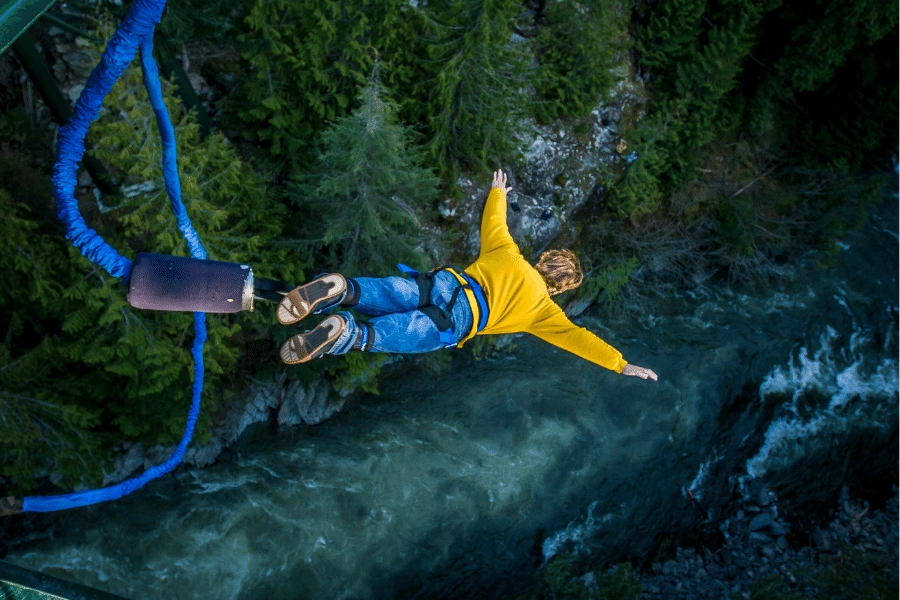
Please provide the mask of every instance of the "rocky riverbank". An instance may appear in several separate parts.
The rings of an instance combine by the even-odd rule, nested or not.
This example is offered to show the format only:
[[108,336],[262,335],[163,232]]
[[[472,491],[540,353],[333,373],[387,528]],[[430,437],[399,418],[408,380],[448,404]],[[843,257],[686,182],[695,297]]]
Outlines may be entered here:
[[[641,585],[643,599],[725,600],[778,598],[784,600],[804,598],[882,598],[897,597],[898,577],[898,488],[893,486],[894,495],[881,510],[873,510],[867,501],[850,499],[845,488],[827,524],[810,528],[809,524],[789,523],[780,516],[776,495],[758,482],[751,482],[747,493],[734,512],[718,526],[721,539],[696,548],[676,548],[671,559],[652,563],[650,568],[636,573],[635,578]],[[590,573],[582,578],[587,588],[599,591],[596,574]]]
[[[325,420],[341,409],[346,397],[333,390],[324,378],[306,386],[299,381],[288,380],[286,372],[282,370],[270,380],[254,382],[244,394],[235,395],[222,411],[219,422],[211,431],[211,439],[204,444],[191,446],[185,454],[183,464],[195,467],[204,467],[213,463],[223,450],[232,444],[250,425],[275,419],[280,426],[291,426],[303,424],[314,425]],[[147,449],[141,443],[125,443],[110,472],[105,474],[103,486],[124,480],[138,471],[165,461],[174,450],[174,446],[155,446]]]

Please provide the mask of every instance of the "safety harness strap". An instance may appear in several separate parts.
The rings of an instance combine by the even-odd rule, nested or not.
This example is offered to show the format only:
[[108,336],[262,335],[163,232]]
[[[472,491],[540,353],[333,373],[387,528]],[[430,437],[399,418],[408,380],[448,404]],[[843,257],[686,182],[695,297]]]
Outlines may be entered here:
[[[397,265],[401,272],[410,276],[416,281],[419,289],[418,309],[428,316],[435,324],[439,332],[439,339],[449,347],[457,345],[452,330],[452,311],[458,299],[460,293],[464,290],[470,292],[477,300],[473,307],[478,312],[478,317],[474,319],[473,328],[477,331],[482,331],[487,320],[487,304],[482,291],[478,285],[462,271],[451,267],[439,267],[427,273],[422,273],[402,263]],[[445,310],[431,303],[431,293],[434,283],[434,275],[441,270],[447,270],[459,279],[463,279],[455,290]]]

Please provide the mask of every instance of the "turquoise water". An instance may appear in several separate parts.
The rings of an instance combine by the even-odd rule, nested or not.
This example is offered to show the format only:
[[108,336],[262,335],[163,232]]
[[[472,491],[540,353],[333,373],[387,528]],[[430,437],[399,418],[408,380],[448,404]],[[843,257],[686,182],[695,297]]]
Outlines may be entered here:
[[519,590],[545,561],[560,551],[578,551],[601,563],[646,555],[664,534],[715,525],[719,507],[751,475],[784,487],[815,487],[822,473],[790,474],[792,466],[825,448],[839,457],[842,448],[897,438],[897,206],[894,200],[863,231],[848,240],[835,268],[824,272],[806,260],[784,268],[782,280],[762,286],[729,286],[725,281],[657,302],[644,317],[606,323],[590,315],[578,321],[621,350],[629,361],[658,371],[658,384],[619,376],[528,337],[518,338],[513,352],[478,362],[459,352],[448,371],[396,373],[381,382],[382,395],[357,397],[328,422],[276,431],[262,425],[249,432],[212,467],[167,477],[118,502],[35,518],[35,533],[11,544],[10,562],[132,598],[264,598],[497,597]]

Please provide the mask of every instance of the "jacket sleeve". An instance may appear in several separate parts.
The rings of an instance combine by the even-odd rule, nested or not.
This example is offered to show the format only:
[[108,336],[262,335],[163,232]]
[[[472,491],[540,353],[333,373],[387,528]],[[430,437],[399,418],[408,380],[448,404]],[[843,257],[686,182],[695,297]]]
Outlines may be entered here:
[[621,353],[594,334],[583,327],[579,327],[569,321],[564,312],[554,304],[546,312],[546,317],[533,324],[527,331],[545,341],[598,365],[616,372],[620,374],[628,363],[623,359]]
[[507,211],[506,192],[500,188],[492,188],[487,199],[482,219],[481,227],[480,256],[506,245],[515,243],[509,232],[506,219]]

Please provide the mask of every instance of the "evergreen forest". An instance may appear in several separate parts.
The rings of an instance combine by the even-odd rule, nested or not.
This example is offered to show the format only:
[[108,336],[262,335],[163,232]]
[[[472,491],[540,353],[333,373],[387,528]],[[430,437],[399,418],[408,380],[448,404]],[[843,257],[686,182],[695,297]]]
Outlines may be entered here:
[[[175,125],[185,203],[212,259],[252,264],[257,275],[301,284],[320,272],[339,271],[351,276],[395,274],[398,261],[424,270],[441,264],[469,264],[462,233],[439,209],[442,202],[468,203],[461,181],[476,181],[486,190],[492,169],[521,170],[529,130],[550,126],[580,135],[597,122],[597,107],[612,100],[625,81],[640,91],[612,125],[628,150],[602,169],[563,242],[584,258],[587,283],[561,300],[596,302],[597,310],[638,311],[643,296],[695,284],[698,269],[720,278],[765,281],[793,256],[814,251],[823,269],[833,261],[843,234],[862,225],[880,197],[897,151],[898,33],[897,3],[886,0],[263,0],[170,0],[156,34],[160,44],[199,81],[200,103],[189,104],[171,77],[164,82],[164,95]],[[127,305],[123,286],[79,255],[62,235],[49,192],[55,131],[12,51],[0,56],[0,303],[0,487],[17,493],[97,486],[122,442],[173,445],[180,437],[190,396],[191,314],[141,312]],[[135,64],[117,84],[89,135],[91,151],[107,171],[115,191],[100,196],[86,177],[78,190],[87,222],[125,255],[148,252],[188,255],[167,205],[153,115]],[[289,333],[276,325],[271,305],[248,313],[209,316],[206,391],[195,444],[203,442],[229,398],[282,368],[276,350]],[[70,45],[93,62],[78,67],[54,49],[47,24],[38,23],[31,32],[60,81],[94,65],[128,3],[71,0],[50,10],[86,35],[69,34]],[[385,356],[354,354],[289,369],[288,378],[309,382],[324,375],[343,394],[358,388],[375,393]],[[431,355],[417,363],[439,370],[450,358]],[[469,351],[490,352],[482,342]]]

